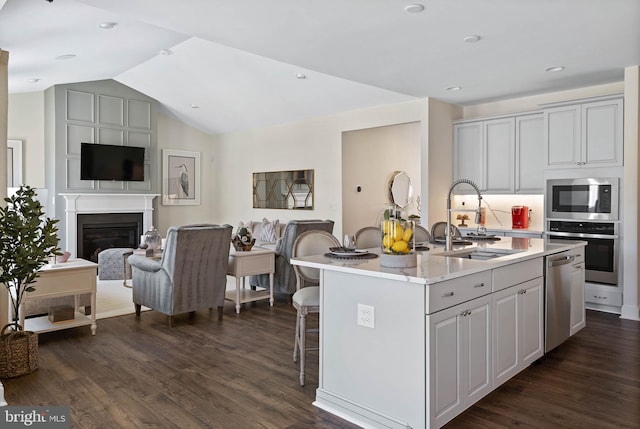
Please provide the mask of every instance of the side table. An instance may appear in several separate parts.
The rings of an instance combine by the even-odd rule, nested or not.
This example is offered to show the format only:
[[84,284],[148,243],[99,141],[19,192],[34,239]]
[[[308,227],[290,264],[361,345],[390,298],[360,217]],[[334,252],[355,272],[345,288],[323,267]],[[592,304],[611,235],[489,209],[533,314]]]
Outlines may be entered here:
[[[228,269],[227,274],[235,277],[236,281],[236,290],[225,292],[225,299],[236,302],[236,313],[240,313],[241,304],[258,300],[269,299],[270,305],[273,306],[273,289],[275,266],[275,251],[266,249],[253,249],[249,251],[236,251],[232,248],[230,251]],[[259,274],[269,274],[269,281],[270,285],[269,289],[253,290],[249,288],[245,288],[245,277]]]
[[[33,299],[72,295],[76,296],[74,319],[53,323],[49,321],[48,316],[37,317],[26,319],[22,307],[19,310],[19,323],[27,330],[38,332],[48,332],[80,326],[90,325],[92,335],[96,335],[96,314],[97,272],[98,264],[82,259],[74,259],[66,262],[49,265],[45,265],[39,272],[40,276],[37,280],[35,291],[25,294],[23,302]],[[87,316],[78,311],[78,294],[91,293],[91,315]]]

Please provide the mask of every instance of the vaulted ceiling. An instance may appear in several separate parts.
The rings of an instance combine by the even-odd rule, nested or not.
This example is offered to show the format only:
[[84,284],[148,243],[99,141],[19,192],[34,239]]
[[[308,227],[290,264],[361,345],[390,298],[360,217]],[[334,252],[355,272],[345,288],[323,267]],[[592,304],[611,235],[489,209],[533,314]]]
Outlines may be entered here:
[[[621,81],[625,67],[640,64],[640,0],[419,0],[415,2],[399,0],[68,0],[0,0],[0,48],[9,52],[9,93],[41,91],[56,84],[106,79],[114,79],[156,99],[185,122],[212,134],[283,123],[350,110],[427,97],[462,105]],[[553,73],[544,69],[563,66],[565,70]],[[99,24],[116,23],[111,29],[102,29]]]

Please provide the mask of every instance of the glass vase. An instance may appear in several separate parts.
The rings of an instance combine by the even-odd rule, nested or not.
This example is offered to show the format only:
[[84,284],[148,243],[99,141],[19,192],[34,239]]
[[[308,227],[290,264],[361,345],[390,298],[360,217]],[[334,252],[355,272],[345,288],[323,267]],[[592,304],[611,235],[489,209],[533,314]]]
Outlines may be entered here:
[[381,225],[382,238],[381,247],[381,253],[391,255],[405,255],[414,253],[415,247],[414,231],[415,227],[415,222],[404,217],[402,212],[393,207],[385,209],[385,217]]
[[149,230],[144,235],[144,242],[147,246],[148,249],[152,249],[155,254],[161,246],[161,239],[160,235],[157,230],[152,225]]

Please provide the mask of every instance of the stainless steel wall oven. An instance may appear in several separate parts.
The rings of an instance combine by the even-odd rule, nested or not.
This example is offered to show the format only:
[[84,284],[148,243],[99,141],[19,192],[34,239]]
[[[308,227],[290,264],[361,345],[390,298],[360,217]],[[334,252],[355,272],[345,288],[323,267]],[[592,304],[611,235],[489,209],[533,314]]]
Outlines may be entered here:
[[618,255],[619,247],[618,222],[589,222],[548,220],[547,231],[547,237],[553,239],[562,239],[586,241],[588,243],[585,249],[585,281],[592,282],[610,284],[614,285],[618,283]]

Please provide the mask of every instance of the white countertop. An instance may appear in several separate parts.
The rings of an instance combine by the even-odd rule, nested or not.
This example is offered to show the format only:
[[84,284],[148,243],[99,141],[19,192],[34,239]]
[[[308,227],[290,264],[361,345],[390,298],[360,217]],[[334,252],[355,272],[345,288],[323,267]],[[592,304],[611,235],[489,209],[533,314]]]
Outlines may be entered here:
[[[444,251],[444,245],[429,244],[430,251],[417,252],[417,266],[410,268],[391,268],[380,266],[380,258],[360,260],[353,260],[335,259],[322,255],[303,257],[291,260],[291,264],[309,267],[350,273],[395,280],[402,280],[413,283],[431,284],[512,264],[530,259],[549,255],[586,245],[586,242],[567,240],[555,240],[531,238],[500,237],[500,241],[480,241],[468,246],[454,245],[452,250],[459,250],[480,247],[495,249],[503,249],[520,250],[520,252],[488,260],[476,260],[436,255]],[[379,248],[374,251],[379,253]]]
[[[494,226],[490,227],[485,227],[487,233],[496,232],[512,232],[516,233],[519,232],[523,233],[542,234],[544,231],[540,228],[532,227],[534,228],[511,228],[506,226],[502,227],[497,227]],[[462,235],[466,235],[468,233],[474,233],[478,230],[476,226],[470,226],[468,225],[464,227],[458,226],[456,227],[461,231]]]

